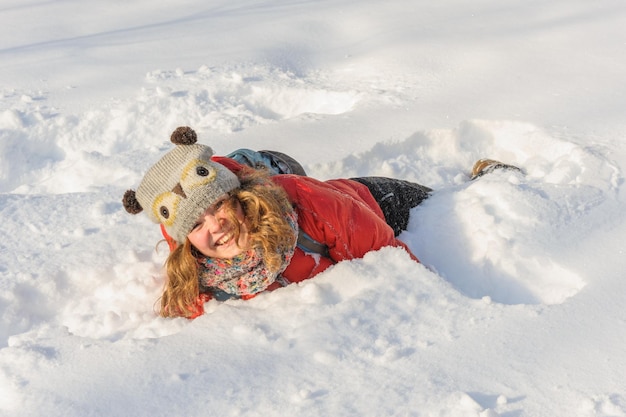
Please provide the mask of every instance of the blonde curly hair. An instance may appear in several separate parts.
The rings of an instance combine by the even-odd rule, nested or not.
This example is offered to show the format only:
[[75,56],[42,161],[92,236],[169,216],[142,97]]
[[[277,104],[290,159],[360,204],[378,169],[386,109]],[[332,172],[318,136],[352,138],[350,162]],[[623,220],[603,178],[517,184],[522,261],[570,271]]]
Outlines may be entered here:
[[[223,205],[229,224],[233,226],[235,234],[234,241],[239,242],[240,225],[236,217],[237,206],[241,205],[244,215],[244,221],[248,230],[248,247],[242,249],[258,249],[262,255],[265,264],[270,272],[276,272],[281,268],[283,260],[281,254],[285,248],[293,248],[297,242],[291,225],[285,215],[293,210],[285,191],[279,186],[274,184],[265,170],[244,169],[237,174],[242,185],[229,193]],[[159,314],[164,317],[192,317],[198,309],[199,285],[198,279],[199,267],[197,258],[199,254],[187,238],[182,245],[178,245],[170,254],[165,263],[167,277],[160,304]]]

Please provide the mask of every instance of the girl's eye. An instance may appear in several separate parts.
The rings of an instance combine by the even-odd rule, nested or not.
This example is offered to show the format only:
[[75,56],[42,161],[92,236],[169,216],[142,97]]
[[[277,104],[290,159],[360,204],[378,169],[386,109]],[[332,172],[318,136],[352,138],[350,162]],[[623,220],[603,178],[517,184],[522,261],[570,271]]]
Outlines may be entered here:
[[192,230],[194,230],[198,228],[198,226],[199,228],[201,224],[199,223],[195,223],[192,228]]
[[221,199],[223,200],[220,200],[213,205],[213,212],[215,212],[219,210],[223,206],[226,201],[226,199]]

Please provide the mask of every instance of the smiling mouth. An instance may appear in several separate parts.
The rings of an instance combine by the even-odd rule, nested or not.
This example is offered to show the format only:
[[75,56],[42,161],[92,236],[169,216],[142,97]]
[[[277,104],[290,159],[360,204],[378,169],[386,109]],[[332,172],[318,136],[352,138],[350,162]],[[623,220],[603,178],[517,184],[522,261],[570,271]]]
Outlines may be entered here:
[[230,232],[225,235],[217,241],[215,242],[215,246],[221,246],[227,243],[234,237],[234,233]]

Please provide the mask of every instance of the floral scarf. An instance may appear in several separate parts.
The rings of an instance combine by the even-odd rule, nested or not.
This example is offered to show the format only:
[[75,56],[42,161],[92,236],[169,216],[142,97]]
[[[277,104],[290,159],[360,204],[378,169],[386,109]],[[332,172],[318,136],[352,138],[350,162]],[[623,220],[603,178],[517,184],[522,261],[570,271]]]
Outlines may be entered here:
[[[200,292],[211,292],[219,301],[231,298],[240,298],[256,294],[265,290],[270,285],[276,281],[289,264],[295,250],[295,243],[293,247],[283,249],[282,256],[282,265],[278,271],[272,272],[267,269],[261,253],[258,249],[250,249],[231,259],[213,258],[204,256],[198,257],[199,269],[199,286]],[[297,238],[298,233],[297,216],[294,210],[285,215]]]

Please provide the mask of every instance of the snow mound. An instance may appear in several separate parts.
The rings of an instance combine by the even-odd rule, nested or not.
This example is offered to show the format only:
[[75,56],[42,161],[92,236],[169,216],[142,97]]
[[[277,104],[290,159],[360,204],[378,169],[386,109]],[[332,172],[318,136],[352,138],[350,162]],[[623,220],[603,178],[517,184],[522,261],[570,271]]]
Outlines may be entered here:
[[[560,304],[577,293],[587,284],[587,277],[581,277],[567,264],[571,262],[568,245],[558,244],[565,239],[581,240],[597,225],[590,220],[603,210],[613,210],[619,186],[623,180],[621,171],[604,153],[603,148],[583,147],[530,124],[517,122],[476,120],[463,122],[457,129],[419,132],[401,142],[377,144],[372,150],[337,161],[314,166],[310,171],[319,176],[332,177],[341,173],[346,176],[377,175],[408,179],[427,185],[435,190],[432,196],[413,212],[409,230],[401,236],[424,263],[443,276],[465,294],[474,298],[488,297],[492,300],[507,304]],[[474,162],[483,157],[493,158],[523,168],[523,175],[513,171],[498,171],[473,182],[469,181],[469,171]]]
[[236,67],[229,70],[204,66],[193,72],[176,71],[153,71],[147,75],[148,82],[153,83],[155,87],[145,89],[143,99],[152,105],[168,111],[174,120],[184,120],[191,116],[197,118],[194,124],[198,129],[210,128],[225,132],[232,132],[241,130],[251,125],[294,118],[308,113],[334,115],[350,112],[359,100],[359,93],[352,91],[335,91],[330,88],[321,87],[319,83],[313,84],[307,79],[282,70],[255,66],[251,67]]
[[314,74],[309,78],[299,77],[279,69],[243,65],[238,67],[217,69],[203,66],[196,71],[154,71],[147,74],[146,85],[130,100],[112,100],[78,115],[66,115],[47,105],[46,92],[6,91],[0,96],[0,106],[7,108],[0,113],[0,192],[33,193],[58,193],[91,191],[112,183],[135,183],[139,181],[143,169],[154,161],[154,155],[168,148],[169,132],[183,123],[192,126],[204,140],[208,135],[225,134],[239,131],[254,125],[266,124],[311,114],[334,115],[350,112],[359,102],[361,95],[355,91],[338,91],[323,84],[324,75]]
[[[509,122],[466,121],[456,129],[419,132],[398,143],[379,143],[367,152],[311,168],[312,176],[386,175],[421,182],[435,189],[434,195],[413,211],[409,229],[400,236],[427,267],[439,274],[465,296],[506,304],[561,304],[582,290],[594,277],[580,275],[576,266],[578,247],[561,242],[577,242],[598,226],[599,220],[612,215],[616,191],[622,179],[619,169],[598,148],[583,147],[528,124]],[[108,340],[161,337],[181,330],[178,321],[164,321],[154,316],[154,306],[163,284],[160,269],[167,251],[153,249],[160,238],[157,230],[146,218],[127,215],[119,203],[126,186],[138,183],[143,168],[151,162],[154,152],[169,149],[169,144],[162,138],[143,145],[120,140],[130,125],[120,131],[117,144],[102,152],[91,150],[100,140],[91,134],[105,116],[93,110],[83,122],[71,122],[72,117],[50,116],[23,122],[24,118],[13,118],[14,127],[33,125],[35,132],[46,127],[49,146],[40,150],[49,157],[18,163],[20,152],[1,158],[21,175],[10,174],[4,186],[28,180],[15,191],[29,191],[31,195],[5,194],[0,200],[5,247],[13,249],[0,265],[4,288],[0,289],[0,306],[4,312],[0,325],[2,341],[39,323],[60,323],[75,335]],[[496,172],[471,183],[467,173],[474,160],[485,155],[521,166],[525,173]],[[334,286],[346,282],[340,267],[330,272]],[[318,293],[313,283],[301,292],[313,302]],[[15,139],[8,146],[14,150],[30,145]],[[26,128],[21,134],[29,136],[25,142],[40,140]],[[35,238],[25,242],[21,237],[25,229]],[[271,103],[271,91],[278,91],[272,87],[262,96]],[[59,194],[35,194],[45,189]],[[80,259],[80,267],[65,260]],[[29,107],[33,116],[39,110]],[[121,152],[112,155],[118,145]],[[358,268],[358,261],[348,267]]]
[[522,167],[528,179],[540,182],[562,185],[584,185],[615,194],[623,178],[620,170],[610,159],[602,147],[590,145],[578,145],[569,138],[562,138],[530,123],[511,121],[470,120],[461,122],[456,129],[442,129],[417,132],[402,141],[378,143],[369,151],[340,160],[315,165],[309,168],[316,176],[330,178],[345,176],[378,175],[396,177],[418,182],[436,189],[466,182],[471,168],[475,161],[481,158],[490,158]]

